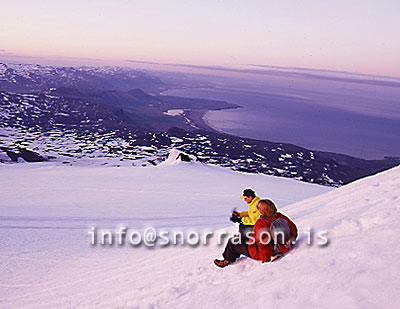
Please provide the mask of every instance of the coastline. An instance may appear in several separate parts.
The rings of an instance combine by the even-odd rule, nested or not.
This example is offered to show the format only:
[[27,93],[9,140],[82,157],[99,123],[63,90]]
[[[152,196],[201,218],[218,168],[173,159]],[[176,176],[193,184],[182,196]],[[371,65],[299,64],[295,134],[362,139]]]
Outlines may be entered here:
[[215,133],[219,132],[210,126],[204,118],[206,114],[211,110],[207,109],[189,109],[184,111],[184,115],[189,119],[191,123],[199,129],[210,131]]
[[[206,116],[208,112],[213,111],[224,110],[222,109],[187,109],[184,111],[184,115],[198,128],[216,133],[228,134],[224,132],[219,130],[211,125],[209,121],[207,121]],[[232,109],[241,108],[241,106],[236,106],[238,107],[224,108],[225,109]]]
[[210,128],[211,128],[215,131],[219,133],[226,133],[222,131],[217,129],[216,127],[213,127],[209,120],[207,118],[207,114],[211,111],[213,110],[209,110],[203,114],[202,119],[205,124]]
[[[180,109],[184,110],[183,116],[189,120],[192,125],[199,129],[210,131],[214,133],[229,134],[222,131],[213,126],[206,118],[207,113],[211,111],[219,111],[232,109],[243,108],[243,106],[236,104],[228,103],[224,101],[206,98],[198,98],[174,93],[170,94],[171,91],[178,90],[185,90],[190,89],[186,87],[182,88],[178,88],[174,89],[166,89],[160,92],[160,96],[179,98],[184,99],[195,100],[199,100],[219,102],[226,103],[224,104],[228,106],[223,106],[212,108],[213,107],[199,108],[188,108],[180,107]],[[199,89],[199,87],[191,87],[194,89]]]

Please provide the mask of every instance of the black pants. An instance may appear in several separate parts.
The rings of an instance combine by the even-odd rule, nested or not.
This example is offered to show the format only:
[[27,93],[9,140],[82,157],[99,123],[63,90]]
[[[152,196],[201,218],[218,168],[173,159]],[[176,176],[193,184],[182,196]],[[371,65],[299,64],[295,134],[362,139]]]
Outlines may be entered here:
[[248,238],[242,237],[240,242],[239,244],[238,237],[234,237],[229,239],[224,251],[223,255],[224,259],[230,262],[231,263],[233,262],[242,255],[244,255],[250,257],[247,244]]
[[239,234],[241,234],[242,239],[244,238],[248,238],[248,235],[245,234],[249,233],[250,234],[253,230],[254,225],[245,225],[242,223],[240,223],[239,226]]

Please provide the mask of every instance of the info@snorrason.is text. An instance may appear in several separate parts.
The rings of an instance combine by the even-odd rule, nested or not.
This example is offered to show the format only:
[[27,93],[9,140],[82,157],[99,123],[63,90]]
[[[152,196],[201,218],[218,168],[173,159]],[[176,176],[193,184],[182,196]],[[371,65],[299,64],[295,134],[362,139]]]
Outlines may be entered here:
[[[122,246],[128,244],[132,246],[137,246],[144,245],[150,247],[157,245],[161,246],[176,245],[189,245],[193,246],[204,245],[208,245],[216,237],[218,246],[226,243],[227,239],[232,236],[226,231],[204,231],[200,232],[196,231],[170,231],[163,229],[159,231],[152,227],[149,227],[143,230],[137,229],[129,229],[126,227],[120,227],[114,230],[99,229],[95,227],[91,227],[88,233],[91,237],[90,245],[100,245],[104,246],[111,245],[117,245]],[[328,238],[328,231],[325,230],[316,232],[309,226],[297,240],[301,239],[309,245],[327,246],[330,242]],[[259,241],[265,245],[278,239],[283,239],[283,232],[277,232],[272,235],[271,232],[266,230],[261,232],[258,236]],[[244,238],[237,234],[234,240],[237,243],[245,242],[252,245],[256,240],[252,232],[248,232]]]

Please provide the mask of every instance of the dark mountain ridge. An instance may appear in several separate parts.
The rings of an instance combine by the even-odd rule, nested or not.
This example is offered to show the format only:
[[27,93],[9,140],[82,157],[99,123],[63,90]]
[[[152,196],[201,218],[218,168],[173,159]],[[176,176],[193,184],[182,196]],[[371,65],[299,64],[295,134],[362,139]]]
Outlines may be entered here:
[[[8,155],[32,152],[43,158],[70,164],[76,164],[83,160],[100,160],[101,164],[107,164],[111,158],[115,162],[129,162],[133,165],[157,164],[165,159],[170,149],[176,148],[195,156],[199,162],[227,167],[240,171],[288,177],[309,182],[332,186],[338,186],[392,167],[398,165],[400,161],[394,158],[383,160],[365,160],[338,154],[309,150],[292,144],[271,142],[239,137],[214,131],[201,121],[201,115],[206,111],[212,109],[235,108],[239,106],[220,101],[187,98],[159,95],[157,91],[151,94],[137,87],[137,76],[148,82],[147,89],[158,89],[164,83],[157,79],[124,69],[89,68],[85,73],[82,69],[66,68],[55,68],[30,66],[13,70],[3,66],[0,70],[0,89],[11,87],[8,91],[0,91],[0,148]],[[109,89],[123,77],[134,76],[127,82],[114,89]],[[25,89],[17,94],[14,89]],[[21,80],[30,83],[20,85]],[[78,80],[84,76],[84,82]],[[62,76],[68,72],[68,77]],[[61,81],[68,81],[64,85]]]

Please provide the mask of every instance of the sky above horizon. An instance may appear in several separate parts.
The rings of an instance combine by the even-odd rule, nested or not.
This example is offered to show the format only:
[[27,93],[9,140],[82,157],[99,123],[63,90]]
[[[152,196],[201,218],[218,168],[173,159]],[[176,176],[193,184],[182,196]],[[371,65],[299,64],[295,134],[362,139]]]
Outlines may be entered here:
[[105,61],[125,61],[129,59],[167,63],[178,63],[231,66],[252,64],[336,70],[377,75],[400,76],[400,1],[393,0],[379,1],[372,0],[300,1],[279,1],[193,0],[189,1],[169,0],[148,0],[144,1],[128,0],[82,0],[78,1],[24,0],[6,1],[0,0],[0,58],[11,57],[77,58],[101,59]]

